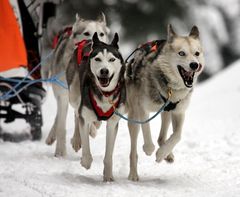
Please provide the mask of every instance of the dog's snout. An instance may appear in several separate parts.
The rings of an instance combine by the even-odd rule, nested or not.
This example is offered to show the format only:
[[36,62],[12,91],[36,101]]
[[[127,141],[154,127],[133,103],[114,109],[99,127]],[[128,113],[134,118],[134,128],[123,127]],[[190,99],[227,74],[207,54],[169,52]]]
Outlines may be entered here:
[[199,66],[200,65],[196,62],[191,62],[190,64],[190,68],[193,70],[197,70]]
[[105,68],[103,68],[100,70],[100,74],[103,76],[108,76],[109,72],[109,70]]

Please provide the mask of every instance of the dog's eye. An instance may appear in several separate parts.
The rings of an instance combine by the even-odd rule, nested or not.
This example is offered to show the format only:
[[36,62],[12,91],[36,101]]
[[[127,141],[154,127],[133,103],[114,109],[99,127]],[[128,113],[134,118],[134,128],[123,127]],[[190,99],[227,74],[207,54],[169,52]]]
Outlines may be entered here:
[[186,55],[184,51],[180,51],[178,54],[181,56],[185,56]]
[[195,54],[195,56],[199,56],[201,54],[197,51]]
[[83,35],[88,36],[90,36],[90,33],[88,32],[84,32]]
[[110,57],[109,62],[114,62],[115,60],[115,58],[111,58]]
[[101,59],[97,57],[96,59],[95,57],[95,61],[100,62],[101,62]]
[[100,37],[103,37],[104,35],[105,34],[101,32],[100,35]]

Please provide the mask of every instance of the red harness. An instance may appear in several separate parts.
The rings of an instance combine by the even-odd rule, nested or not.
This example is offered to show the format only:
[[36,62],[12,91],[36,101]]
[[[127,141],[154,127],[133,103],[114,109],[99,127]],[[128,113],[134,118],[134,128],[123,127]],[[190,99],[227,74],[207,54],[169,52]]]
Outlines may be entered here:
[[56,35],[55,36],[53,39],[52,48],[55,49],[59,40],[59,39],[61,35],[65,35],[70,36],[72,33],[72,27],[66,27],[64,30]]
[[112,105],[109,110],[108,110],[105,112],[103,112],[102,108],[98,106],[96,101],[91,90],[89,88],[89,96],[91,104],[96,115],[99,121],[104,120],[108,120],[113,114],[115,110],[119,105],[121,96],[120,93],[120,85],[118,84],[114,90],[110,92],[103,92],[103,95],[106,97],[108,97],[112,95],[115,97],[118,96],[118,98],[116,102],[112,104]]
[[[88,40],[83,40],[81,41],[77,43],[76,42],[77,50],[77,59],[78,65],[80,64],[83,58],[83,57],[87,57],[89,56],[91,51],[87,52],[84,52],[85,45],[86,46],[91,42]],[[66,27],[63,31],[59,33],[54,37],[52,45],[52,48],[55,49],[58,43],[60,37],[63,36],[71,36],[72,32],[72,27]]]
[[89,57],[91,52],[91,48],[89,52],[84,51],[84,48],[91,42],[88,40],[83,40],[81,41],[76,44],[77,48],[77,61],[78,65],[80,64],[84,56],[85,57]]

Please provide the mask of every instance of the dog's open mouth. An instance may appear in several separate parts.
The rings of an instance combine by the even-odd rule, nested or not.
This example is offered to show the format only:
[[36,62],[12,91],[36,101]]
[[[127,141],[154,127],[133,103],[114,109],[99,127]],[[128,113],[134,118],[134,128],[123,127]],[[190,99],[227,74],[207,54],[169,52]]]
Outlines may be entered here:
[[178,65],[177,68],[178,66],[178,70],[181,76],[186,87],[191,88],[193,85],[193,81],[195,72],[193,71],[186,71],[182,66]]
[[102,87],[107,87],[110,83],[114,75],[114,74],[110,77],[97,77],[99,82]]

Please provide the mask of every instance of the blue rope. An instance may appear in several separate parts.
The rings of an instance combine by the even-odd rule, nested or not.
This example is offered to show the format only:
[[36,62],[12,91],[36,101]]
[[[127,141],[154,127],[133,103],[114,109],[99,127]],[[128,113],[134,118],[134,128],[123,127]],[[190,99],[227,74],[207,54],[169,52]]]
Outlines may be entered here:
[[128,118],[123,115],[116,110],[114,112],[116,115],[125,120],[129,122],[129,123],[136,124],[144,124],[150,122],[152,120],[162,112],[163,112],[165,108],[170,102],[168,99],[165,103],[153,116],[146,120],[142,121],[131,119]]
[[[21,87],[22,88],[18,90],[17,91],[15,87],[9,91],[5,94],[0,97],[0,100],[8,100],[10,98],[14,97],[22,91],[28,87],[36,83],[44,82],[53,83],[58,85],[66,89],[68,89],[68,86],[60,80],[57,78],[64,74],[66,73],[64,72],[62,72],[58,74],[51,77],[47,79],[28,80],[22,81],[24,80],[14,79],[4,78],[5,81],[16,82],[26,83],[25,85]],[[9,92],[13,92],[13,89],[15,89],[14,94],[10,94]]]
[[[34,72],[41,66],[41,63],[46,61],[53,53],[53,51],[51,51],[45,58],[44,60],[40,62],[37,66],[35,66],[33,70],[26,75],[22,80],[18,79],[4,78],[5,81],[16,82],[18,82],[13,88],[6,93],[4,95],[0,96],[0,100],[7,100],[10,98],[14,97],[26,88],[36,83],[43,82],[55,83],[56,84],[66,89],[68,89],[68,86],[60,80],[58,78],[62,76],[66,72],[62,72],[51,77],[47,79],[42,79],[32,80],[28,78]],[[125,120],[131,123],[136,124],[144,124],[149,122],[162,112],[165,108],[170,102],[168,99],[163,106],[151,117],[149,119],[142,121],[131,119],[128,118],[123,115],[116,110],[114,112],[116,115]],[[26,83],[26,85],[22,86],[20,90],[16,91],[16,90],[22,83]],[[135,52],[137,51],[135,50],[128,58]],[[14,94],[10,94],[13,92],[14,92]]]
[[[66,72],[62,72],[47,79],[41,79],[33,80],[29,79],[29,76],[33,73],[40,67],[42,62],[45,62],[53,53],[53,49],[40,63],[35,66],[33,70],[32,70],[22,79],[18,79],[4,78],[5,81],[16,82],[18,82],[13,88],[1,96],[0,95],[0,100],[7,100],[15,96],[25,89],[33,84],[41,82],[45,82],[54,83],[66,89],[68,89],[67,85],[60,80],[58,78],[62,76]],[[22,86],[20,90],[17,90],[17,89],[22,83],[26,83],[26,85]],[[15,94],[12,94],[13,93]]]
[[[8,92],[3,95],[5,96],[1,96],[0,99],[1,100],[3,100],[2,97],[6,97],[7,98],[8,96],[9,95],[17,89],[15,88],[18,88],[24,81],[28,79],[28,77],[40,67],[42,62],[45,62],[53,53],[53,49],[45,58],[43,61],[39,62],[40,63],[36,65],[33,69],[34,70],[32,70],[21,80],[13,87],[14,88],[8,91]],[[10,96],[9,98],[13,97],[14,96]],[[7,99],[3,99],[6,100],[7,100]]]

